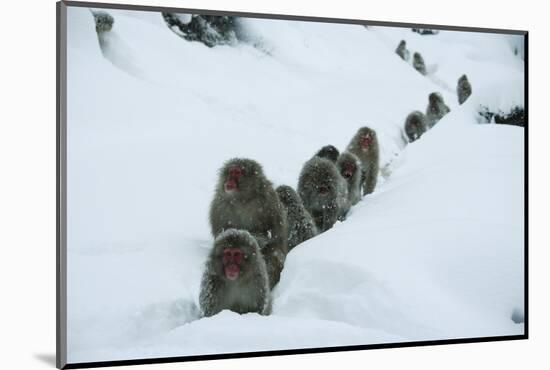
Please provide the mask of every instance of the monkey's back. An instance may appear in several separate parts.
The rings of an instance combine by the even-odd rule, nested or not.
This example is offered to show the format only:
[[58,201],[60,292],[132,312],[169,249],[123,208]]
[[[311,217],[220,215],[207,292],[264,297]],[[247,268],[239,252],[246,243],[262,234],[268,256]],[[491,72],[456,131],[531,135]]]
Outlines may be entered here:
[[211,203],[210,214],[211,231],[214,236],[227,229],[232,228],[247,230],[252,234],[270,238],[286,232],[286,224],[283,214],[284,210],[271,184],[267,182],[261,187],[265,190],[256,196],[246,198],[242,198],[237,195],[231,196],[216,195]]
[[297,245],[313,237],[318,234],[318,230],[311,216],[304,206],[302,201],[298,194],[290,186],[282,185],[277,188],[276,191],[282,204],[286,211],[288,224],[288,247],[289,251]]
[[[334,223],[339,219],[343,219],[347,213],[350,207],[347,198],[347,185],[345,181],[339,174],[335,164],[325,158],[313,157],[304,166],[300,175],[298,185],[298,193],[301,198],[306,209],[313,218],[316,225],[321,232],[331,228]],[[329,193],[324,196],[319,196],[319,188],[322,186],[329,188]]]
[[459,104],[463,104],[468,98],[472,93],[472,87],[467,78],[464,74],[459,80],[457,86],[457,92]]
[[416,140],[425,133],[427,129],[426,116],[422,112],[418,111],[414,111],[408,115],[406,119],[405,126],[405,131],[410,143]]
[[428,105],[426,116],[426,120],[428,128],[432,128],[437,123],[448,113],[450,112],[450,108],[444,103],[433,104]]
[[427,72],[424,60],[421,54],[417,52],[416,51],[413,55],[413,66],[417,71],[423,75],[427,75]]

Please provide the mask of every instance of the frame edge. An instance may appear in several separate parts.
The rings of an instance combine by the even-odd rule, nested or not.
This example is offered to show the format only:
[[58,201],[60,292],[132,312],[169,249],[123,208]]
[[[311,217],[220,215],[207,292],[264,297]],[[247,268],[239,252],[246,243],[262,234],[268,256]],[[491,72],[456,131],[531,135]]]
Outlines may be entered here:
[[243,17],[265,19],[274,19],[296,21],[334,23],[354,24],[359,25],[394,27],[407,28],[427,28],[441,30],[472,32],[524,35],[529,31],[525,30],[519,30],[477,27],[471,26],[465,26],[441,25],[392,21],[365,20],[346,18],[336,18],[317,16],[305,16],[293,14],[283,14],[261,13],[238,11],[230,11],[207,9],[184,8],[146,5],[119,4],[98,2],[91,2],[74,0],[61,0],[66,6],[109,9],[115,9],[141,11],[156,11],[175,12],[195,14]]
[[67,295],[66,236],[66,80],[67,54],[66,50],[67,24],[67,5],[62,1],[57,1],[56,6],[56,130],[56,368],[63,369],[67,364]]

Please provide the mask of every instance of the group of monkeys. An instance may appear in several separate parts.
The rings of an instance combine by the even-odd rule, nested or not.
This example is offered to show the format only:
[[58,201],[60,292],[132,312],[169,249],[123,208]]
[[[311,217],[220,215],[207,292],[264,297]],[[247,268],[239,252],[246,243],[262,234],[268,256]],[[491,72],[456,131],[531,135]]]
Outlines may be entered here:
[[[427,71],[424,60],[422,56],[419,52],[414,52],[413,56],[412,65],[420,74],[425,75],[427,74]],[[410,53],[406,46],[406,40],[401,40],[397,47],[395,51],[397,55],[399,55],[403,60],[408,62],[410,58]]]
[[[252,159],[235,158],[226,162],[220,170],[213,200],[210,205],[209,218],[212,233],[215,239],[207,260],[200,287],[199,303],[202,313],[208,317],[226,309],[239,313],[255,312],[267,316],[271,311],[271,290],[278,283],[288,251],[301,243],[329,229],[338,221],[343,221],[351,207],[359,202],[362,196],[372,193],[376,186],[379,169],[379,146],[376,132],[368,127],[361,127],[353,137],[343,153],[331,145],[324,146],[304,164],[300,174],[297,189],[284,185],[275,188],[265,176],[261,165]],[[404,130],[409,142],[414,142],[451,110],[438,92],[429,94],[429,103],[425,114],[415,110],[406,117]],[[472,90],[467,78],[465,74],[458,80],[457,93],[460,105],[471,95]],[[413,66],[422,74],[426,74],[424,63],[419,53],[415,53]],[[404,39],[395,51],[404,59],[409,59]]]
[[235,158],[226,162],[220,170],[214,197],[210,205],[209,218],[212,233],[215,239],[207,260],[201,283],[199,302],[202,313],[208,317],[226,309],[239,313],[255,312],[267,316],[271,311],[271,291],[278,282],[288,252],[299,244],[331,228],[338,220],[343,221],[351,207],[357,203],[363,195],[373,192],[376,185],[379,169],[379,147],[376,132],[368,127],[362,127],[357,131],[344,152],[331,145],[324,146],[304,164],[300,174],[297,189],[284,185],[275,188],[266,177],[260,164],[254,160],[243,158]]
[[[432,92],[429,96],[429,102],[425,114],[417,110],[412,112],[406,117],[405,124],[405,133],[409,142],[413,142],[422,136],[427,130],[431,128],[445,115],[451,110],[445,103],[442,96],[437,92]],[[463,104],[472,93],[472,87],[465,74],[459,78],[456,90],[459,104]],[[425,76],[427,73],[424,61],[420,53],[416,52],[413,55],[413,67],[420,73]],[[410,54],[406,47],[406,40],[401,40],[395,51],[403,60],[408,61]]]

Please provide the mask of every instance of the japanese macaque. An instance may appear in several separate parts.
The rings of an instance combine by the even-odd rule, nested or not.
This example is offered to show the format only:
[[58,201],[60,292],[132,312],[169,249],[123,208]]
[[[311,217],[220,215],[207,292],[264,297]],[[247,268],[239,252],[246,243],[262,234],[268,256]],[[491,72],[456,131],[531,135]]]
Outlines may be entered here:
[[92,13],[94,17],[96,27],[96,31],[99,33],[103,32],[107,32],[111,30],[113,26],[114,22],[114,18],[111,15],[104,11],[93,11]]
[[432,128],[443,116],[450,112],[450,109],[444,102],[442,95],[436,92],[434,92],[429,95],[429,103],[426,110],[426,120],[428,128]]
[[410,53],[406,47],[406,42],[405,40],[401,40],[396,50],[395,49],[396,54],[400,56],[403,60],[408,61],[410,58]]
[[344,178],[347,183],[348,191],[348,199],[351,205],[355,205],[361,200],[362,176],[362,167],[359,158],[353,153],[345,151],[341,153],[337,161],[337,167],[341,176]]
[[413,55],[413,66],[417,71],[423,75],[427,75],[427,72],[424,60],[421,54],[417,52],[416,51]]
[[379,146],[376,131],[368,127],[361,127],[354,136],[347,147],[347,151],[356,155],[360,159],[362,170],[362,178],[363,196],[373,192],[376,186],[379,169]]
[[344,220],[350,207],[347,197],[347,185],[344,179],[339,174],[335,164],[327,159],[315,156],[305,163],[300,175],[298,185],[298,193],[302,200],[305,207],[312,217],[319,231],[323,232],[331,228],[337,220]]
[[459,104],[463,104],[468,98],[472,93],[472,88],[470,83],[466,75],[462,75],[459,79],[458,81],[457,88],[457,92]]
[[225,309],[242,314],[252,312],[268,315],[271,309],[270,284],[265,262],[258,243],[250,233],[244,230],[228,229],[219,234],[214,241],[214,245],[208,257],[200,288],[199,303],[202,313],[206,316],[212,316]]
[[338,149],[332,145],[327,145],[323,147],[316,153],[316,156],[323,158],[328,159],[334,163],[336,163],[337,159],[338,159],[339,153]]
[[420,138],[427,130],[426,116],[422,112],[418,111],[414,111],[408,115],[405,122],[405,132],[409,141],[412,142]]

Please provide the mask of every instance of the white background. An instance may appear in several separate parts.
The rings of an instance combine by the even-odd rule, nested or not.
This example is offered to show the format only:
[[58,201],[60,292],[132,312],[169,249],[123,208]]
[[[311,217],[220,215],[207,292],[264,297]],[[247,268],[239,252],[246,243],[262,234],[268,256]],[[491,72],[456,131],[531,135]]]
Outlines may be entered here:
[[[55,1],[33,0],[4,3],[0,25],[2,29],[1,85],[3,94],[0,125],[0,246],[2,253],[0,270],[1,310],[2,368],[53,368],[55,348]],[[549,348],[548,322],[549,304],[548,273],[546,267],[548,252],[545,213],[548,197],[545,190],[550,188],[546,174],[545,141],[549,134],[545,103],[548,72],[548,23],[543,6],[531,1],[516,3],[512,7],[501,1],[473,1],[447,2],[430,0],[373,2],[342,0],[335,2],[276,0],[228,0],[128,1],[134,4],[157,5],[286,14],[502,28],[525,29],[530,31],[529,67],[530,71],[530,199],[530,312],[530,339],[525,341],[425,347],[263,358],[143,366],[135,368],[192,369],[242,369],[320,366],[324,368],[395,368],[400,367],[429,369],[498,368],[542,368],[548,361],[545,351]]]

